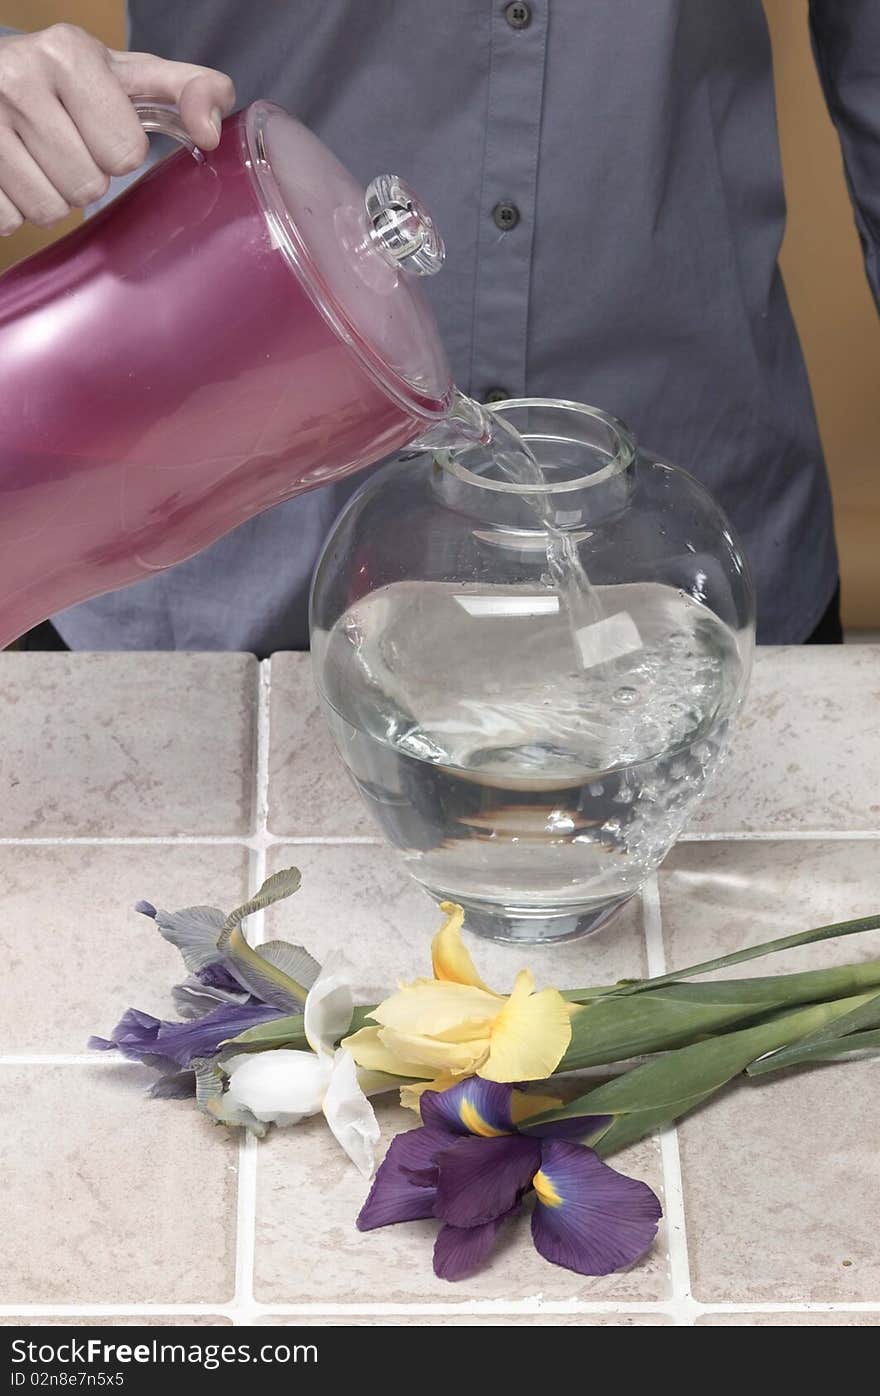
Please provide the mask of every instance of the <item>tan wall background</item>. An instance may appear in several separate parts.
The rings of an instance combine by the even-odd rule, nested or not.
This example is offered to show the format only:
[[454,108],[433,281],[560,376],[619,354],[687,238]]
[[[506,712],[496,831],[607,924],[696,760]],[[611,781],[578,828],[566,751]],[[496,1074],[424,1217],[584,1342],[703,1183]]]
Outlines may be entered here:
[[[845,184],[837,138],[827,114],[809,46],[806,0],[764,0],[773,40],[781,139],[789,210],[789,224],[782,257],[784,275],[804,345],[832,479],[842,566],[844,618],[849,629],[880,629],[880,324],[867,284]],[[0,23],[35,30],[62,19],[82,24],[117,48],[123,44],[123,6],[119,0],[0,0]],[[25,229],[0,246],[0,269],[49,241],[49,235]]]

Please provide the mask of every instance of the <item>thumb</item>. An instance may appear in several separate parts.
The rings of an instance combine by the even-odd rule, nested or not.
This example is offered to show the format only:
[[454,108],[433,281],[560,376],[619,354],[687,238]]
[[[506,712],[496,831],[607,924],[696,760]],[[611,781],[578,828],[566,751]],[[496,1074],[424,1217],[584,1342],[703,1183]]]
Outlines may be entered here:
[[128,96],[147,98],[176,105],[188,134],[196,144],[208,150],[216,148],[220,135],[220,120],[232,109],[235,99],[234,83],[227,75],[213,69],[167,60],[152,54],[111,51],[110,58],[113,70]]

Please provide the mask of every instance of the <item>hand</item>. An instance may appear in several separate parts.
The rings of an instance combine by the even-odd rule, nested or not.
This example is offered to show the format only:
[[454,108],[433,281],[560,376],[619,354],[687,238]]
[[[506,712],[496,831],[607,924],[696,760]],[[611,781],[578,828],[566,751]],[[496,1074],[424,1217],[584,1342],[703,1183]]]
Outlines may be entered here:
[[76,25],[60,24],[39,32],[0,39],[0,236],[11,235],[26,219],[45,228],[64,218],[73,207],[83,207],[104,196],[111,177],[135,171],[146,159],[149,143],[130,101],[135,96],[176,105],[192,141],[209,151],[219,144],[221,118],[231,110],[235,97],[232,79],[217,71],[146,54],[112,51]]

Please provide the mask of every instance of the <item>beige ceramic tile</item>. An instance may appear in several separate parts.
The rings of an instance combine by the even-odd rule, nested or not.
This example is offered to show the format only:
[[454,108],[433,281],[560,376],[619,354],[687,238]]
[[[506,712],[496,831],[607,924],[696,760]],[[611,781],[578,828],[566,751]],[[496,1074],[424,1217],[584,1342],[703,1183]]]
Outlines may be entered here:
[[[682,967],[755,944],[846,919],[880,913],[880,879],[878,875],[878,847],[871,841],[737,841],[678,845],[660,872],[660,893],[666,957],[669,968]],[[880,930],[816,944],[749,961],[723,972],[726,978],[800,971],[880,957]]]
[[539,1315],[525,1314],[503,1315],[416,1315],[347,1317],[341,1316],[265,1316],[257,1321],[261,1324],[309,1328],[328,1326],[374,1326],[397,1327],[432,1326],[515,1327],[550,1326],[666,1326],[673,1322],[665,1314],[637,1313],[614,1314],[605,1312],[597,1314],[575,1314]]
[[723,1313],[705,1314],[695,1319],[698,1326],[880,1326],[880,1313],[829,1311],[755,1312],[748,1313]]
[[0,1053],[83,1053],[89,1034],[108,1035],[127,1007],[134,1006],[161,1017],[177,1017],[169,991],[186,973],[179,953],[160,936],[153,922],[133,911],[134,902],[143,897],[170,910],[198,903],[215,903],[227,911],[247,897],[247,851],[236,847],[76,846],[0,846],[0,884],[3,888],[3,916],[0,920],[0,961],[4,966],[4,991],[0,1000]]
[[232,1321],[226,1317],[214,1315],[164,1315],[148,1314],[147,1315],[113,1316],[99,1315],[70,1316],[12,1317],[0,1318],[0,1326],[15,1327],[80,1327],[100,1329],[118,1327],[153,1327],[176,1326],[187,1327],[232,1326]]
[[237,1140],[232,1133],[210,1125],[189,1102],[144,1100],[145,1072],[136,1067],[5,1067],[0,1067],[0,1171],[4,1180],[3,1226],[0,1238],[0,1304],[39,1303],[227,1303],[234,1290]]
[[[354,1221],[370,1187],[342,1153],[322,1119],[316,1118],[291,1129],[271,1132],[259,1149],[255,1294],[258,1303],[456,1302],[476,1299],[615,1300],[642,1302],[665,1298],[669,1291],[668,1263],[663,1231],[652,1252],[630,1271],[602,1278],[586,1278],[547,1263],[534,1249],[525,1216],[508,1226],[489,1264],[476,1276],[455,1284],[436,1279],[430,1264],[437,1223],[420,1221],[359,1234]],[[650,1140],[620,1154],[613,1162],[620,1171],[643,1179],[661,1193],[659,1153]],[[416,1124],[416,1116],[389,1102],[377,1105],[385,1139]]]
[[[393,989],[398,979],[430,974],[430,941],[444,918],[434,902],[407,874],[392,851],[383,846],[353,846],[277,845],[269,850],[270,871],[293,864],[303,872],[303,885],[294,897],[267,912],[268,933],[303,944],[321,961],[334,951],[344,959],[357,997],[364,1002],[377,1001]],[[476,936],[467,939],[481,977],[499,991],[508,990],[519,968],[531,966],[539,983],[570,988],[644,974],[644,951],[640,905],[637,898],[591,937],[553,947],[499,945]]]
[[880,829],[880,646],[855,646],[845,649],[812,647],[759,648],[747,705],[727,765],[691,824],[695,831]]
[[[681,1124],[680,1135],[688,1233],[695,1297],[708,1302],[865,1301],[880,1297],[880,1263],[865,1219],[880,1202],[880,1181],[876,1166],[880,1109],[880,1072],[874,1062],[831,1065],[737,1084]],[[661,903],[668,964],[676,966],[724,954],[744,945],[880,909],[874,847],[871,842],[740,842],[679,846],[661,873]],[[823,943],[734,967],[724,977],[794,971],[880,956],[880,932],[833,943]]]
[[875,1302],[880,1296],[880,1263],[873,1220],[880,1208],[880,1174],[877,1167],[880,1111],[880,1071],[873,1060],[783,1074],[730,1088],[681,1125],[679,1132],[693,1291],[698,1302]]
[[0,656],[0,709],[3,715],[3,741],[0,757],[0,836],[90,836],[97,835],[239,834],[249,831],[253,801],[253,759],[255,747],[256,662],[251,656],[219,654],[78,654],[6,653]]
[[269,828],[276,834],[294,836],[321,836],[338,838],[381,835],[367,814],[336,752],[318,704],[308,655],[281,652],[271,660]]

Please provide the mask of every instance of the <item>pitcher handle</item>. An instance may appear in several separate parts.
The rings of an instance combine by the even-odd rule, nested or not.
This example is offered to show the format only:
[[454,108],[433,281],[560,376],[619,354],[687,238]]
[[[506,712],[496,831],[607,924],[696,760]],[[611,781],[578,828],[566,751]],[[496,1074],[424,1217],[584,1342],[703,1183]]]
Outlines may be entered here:
[[146,132],[165,135],[175,140],[186,148],[197,162],[204,163],[205,157],[202,151],[192,140],[188,134],[176,109],[144,100],[134,99],[133,105],[143,128]]

